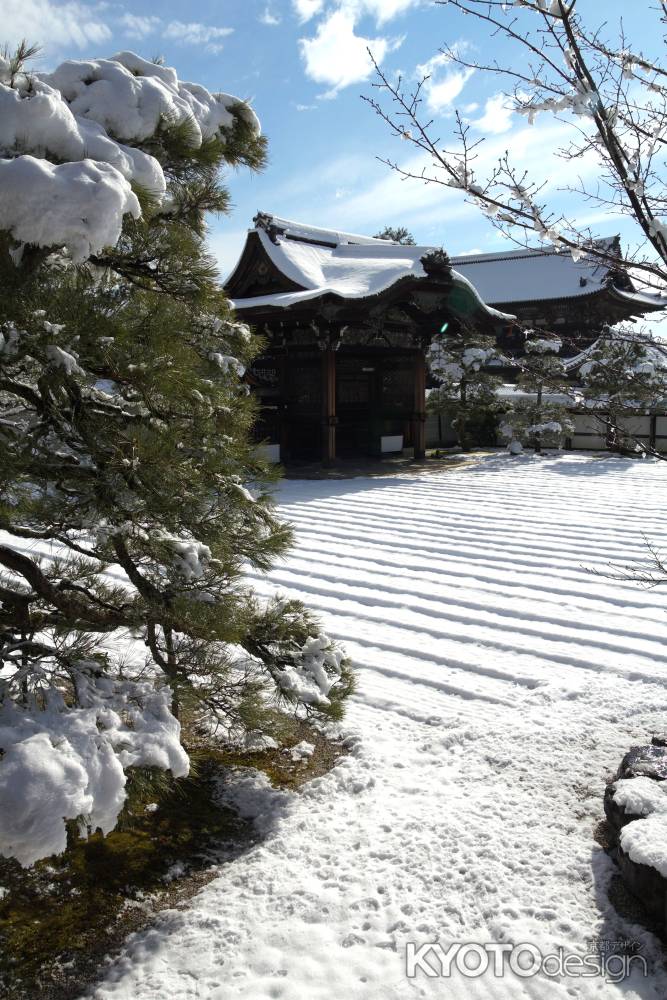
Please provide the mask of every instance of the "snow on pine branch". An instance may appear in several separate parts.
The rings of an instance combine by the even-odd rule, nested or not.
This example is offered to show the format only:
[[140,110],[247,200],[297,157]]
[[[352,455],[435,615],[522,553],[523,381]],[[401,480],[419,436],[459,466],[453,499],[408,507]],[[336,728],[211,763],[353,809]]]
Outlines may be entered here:
[[104,247],[115,244],[120,236],[123,216],[128,213],[137,218],[140,214],[139,202],[128,181],[111,165],[85,160],[79,163],[52,164],[29,155],[22,155],[16,159],[0,159],[0,229],[9,232],[19,245],[31,244],[42,247],[65,246],[75,262],[81,262]]
[[535,331],[528,330],[525,332],[526,336],[525,347],[528,353],[539,354],[558,354],[562,348],[562,341],[556,337],[533,339],[529,339],[531,334]]
[[138,218],[142,211],[134,187],[148,193],[158,208],[169,210],[168,177],[154,150],[155,142],[164,126],[188,125],[188,141],[194,150],[213,137],[224,142],[240,120],[257,136],[261,127],[252,109],[228,94],[214,94],[199,85],[180,81],[174,69],[149,62],[130,52],[121,52],[110,59],[66,61],[52,73],[11,75],[9,60],[0,57],[0,230],[8,231],[19,246],[66,247],[76,263],[118,242],[125,213]]
[[430,345],[428,352],[429,365],[433,374],[442,380],[456,382],[473,373],[478,373],[484,365],[496,356],[495,348],[486,348],[474,346],[462,346],[458,351],[454,345],[436,341]]
[[106,834],[115,827],[126,798],[126,768],[146,765],[170,771],[177,777],[187,775],[190,762],[180,743],[180,727],[170,710],[171,692],[166,688],[156,690],[153,684],[102,676],[99,663],[83,661],[69,668],[76,705],[68,704],[62,689],[43,670],[43,684],[22,704],[14,690],[21,681],[17,675],[0,680],[0,746],[3,752],[0,773],[0,856],[16,858],[23,866],[66,849],[66,820],[77,820],[81,835],[99,828]]
[[165,533],[161,533],[156,537],[172,551],[173,569],[187,580],[200,579],[205,575],[207,567],[213,562],[211,550],[208,546],[194,539],[179,538],[174,536],[170,536]]
[[327,706],[331,703],[328,696],[333,686],[341,679],[344,654],[333,645],[329,637],[324,634],[309,638],[298,652],[293,657],[293,663],[286,666],[277,673],[277,683],[283,694],[290,699],[299,701],[307,706]]

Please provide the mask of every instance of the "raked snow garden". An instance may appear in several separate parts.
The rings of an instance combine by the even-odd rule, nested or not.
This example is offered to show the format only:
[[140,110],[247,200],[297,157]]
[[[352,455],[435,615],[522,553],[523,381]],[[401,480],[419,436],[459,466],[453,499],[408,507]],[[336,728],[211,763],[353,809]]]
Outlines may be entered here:
[[[608,563],[644,560],[641,532],[660,531],[667,465],[588,455],[513,459],[501,453],[434,474],[284,483],[279,507],[296,529],[297,543],[290,557],[256,585],[307,601],[350,654],[360,677],[344,723],[348,752],[332,770],[295,793],[273,790],[266,779],[242,770],[223,792],[256,824],[259,841],[245,857],[229,865],[184,911],[166,913],[151,929],[131,940],[89,995],[96,998],[229,997],[312,1000],[426,997],[479,998],[665,997],[667,985],[662,947],[626,901],[623,917],[609,899],[619,889],[617,870],[594,835],[603,818],[601,792],[625,749],[661,729],[667,707],[667,626],[661,594],[607,579]],[[530,944],[542,956],[588,956],[589,964],[564,975],[557,958],[537,975],[535,952],[520,955],[520,972],[494,976],[494,945]],[[406,967],[407,947],[433,944],[490,946],[485,973],[462,976],[454,957],[422,950],[412,970]],[[667,868],[663,832],[660,857],[635,856]],[[473,951],[464,959],[472,971],[486,964]],[[648,964],[629,963],[637,948]]]
[[[428,1000],[664,999],[667,994],[667,562],[664,543],[667,482],[667,348],[659,326],[667,304],[667,222],[663,220],[667,93],[662,61],[621,35],[616,47],[566,1],[301,0],[236,14],[235,27],[169,20],[169,13],[67,0],[11,1],[0,65],[0,995],[3,1000]],[[252,19],[252,31],[298,31],[298,64],[319,89],[308,104],[286,97],[292,76],[286,45],[272,45],[232,73],[235,94],[259,87],[255,102],[221,91],[220,54]],[[252,229],[235,235],[235,263],[219,248],[237,183],[286,171],[269,191],[279,213],[255,210]],[[535,174],[523,133],[510,145],[511,117],[559,122],[540,156],[582,168],[577,180],[563,167],[558,190]],[[395,59],[432,35],[420,27],[445,9],[447,46],[406,76]],[[124,45],[111,57],[85,58],[79,49],[114,37],[165,42],[169,57],[146,58]],[[363,171],[348,158],[303,168],[320,141],[329,158],[332,135],[354,143]],[[457,108],[453,104],[469,79],[510,81],[509,90]],[[341,126],[334,119],[342,91],[358,82],[368,88]],[[351,194],[370,164],[392,179],[374,195]],[[416,34],[363,37],[403,17]],[[467,14],[476,40],[451,42],[457,15]],[[664,3],[650,15],[661,30],[637,36],[648,46],[667,26]],[[201,58],[182,73],[172,65],[189,44]],[[22,40],[26,25],[46,32],[43,50]],[[259,120],[264,100],[276,139],[273,148]],[[290,129],[293,117],[314,111],[312,129]],[[501,136],[525,164],[487,144]],[[382,155],[368,143],[385,141],[402,152]],[[310,219],[293,221],[310,190]],[[482,225],[474,237],[463,232],[473,215]],[[427,202],[406,193],[423,184]]]
[[[341,729],[344,753],[330,771],[293,791],[273,786],[265,774],[241,765],[220,778],[216,794],[253,823],[253,837],[242,856],[210,850],[211,882],[185,902],[157,915],[141,892],[131,905],[145,907],[152,920],[100,966],[99,981],[82,994],[95,998],[230,997],[300,999],[430,997],[664,997],[667,987],[662,946],[622,883],[600,840],[602,793],[626,748],[662,730],[667,709],[667,624],[662,593],[609,579],[609,564],[647,563],[643,535],[661,531],[667,464],[588,454],[515,458],[501,453],[484,455],[436,472],[341,480],[287,481],[279,491],[279,511],[296,529],[294,550],[269,574],[252,575],[259,593],[300,598],[316,611],[330,635],[343,644],[358,672],[358,686]],[[648,848],[630,841],[630,855],[667,873],[664,826]],[[482,975],[461,974],[455,945],[489,946]],[[509,968],[509,950],[495,976],[496,946],[528,945],[515,975]],[[466,968],[479,969],[478,947],[465,958]],[[537,974],[536,957],[556,956]],[[414,969],[406,967],[407,950],[415,946]],[[424,947],[439,943],[445,954]],[[574,967],[577,955],[590,964]],[[562,972],[568,955],[572,974]]]

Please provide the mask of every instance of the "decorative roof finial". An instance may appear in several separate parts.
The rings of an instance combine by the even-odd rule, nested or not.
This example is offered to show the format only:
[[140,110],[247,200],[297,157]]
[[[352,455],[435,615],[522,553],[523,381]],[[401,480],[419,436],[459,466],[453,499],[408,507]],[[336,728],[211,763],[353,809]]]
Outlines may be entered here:
[[262,229],[266,231],[269,237],[274,244],[278,244],[278,237],[285,234],[287,228],[279,226],[274,220],[274,217],[270,214],[258,211],[253,220],[256,229]]
[[451,264],[449,256],[443,248],[436,248],[423,255],[420,259],[424,270],[429,277],[446,278],[451,278]]

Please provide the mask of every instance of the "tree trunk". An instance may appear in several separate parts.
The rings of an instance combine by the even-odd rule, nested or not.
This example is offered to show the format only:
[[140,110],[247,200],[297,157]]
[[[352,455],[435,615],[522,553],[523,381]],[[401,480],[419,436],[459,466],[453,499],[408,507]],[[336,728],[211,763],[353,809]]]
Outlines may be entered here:
[[470,450],[470,442],[468,430],[467,401],[467,384],[465,379],[461,379],[460,386],[460,396],[461,406],[457,421],[457,430],[460,447],[466,452]]
[[[543,388],[541,384],[537,387],[537,399],[536,418],[538,423],[541,423],[542,413],[542,396]],[[541,445],[541,431],[534,434],[534,449],[536,454],[540,454],[542,450]]]
[[180,721],[180,705],[178,689],[178,666],[174,647],[172,628],[163,626],[163,632],[165,640],[165,647],[167,655],[167,672],[169,679],[172,692],[172,704],[171,708],[172,714],[176,719]]

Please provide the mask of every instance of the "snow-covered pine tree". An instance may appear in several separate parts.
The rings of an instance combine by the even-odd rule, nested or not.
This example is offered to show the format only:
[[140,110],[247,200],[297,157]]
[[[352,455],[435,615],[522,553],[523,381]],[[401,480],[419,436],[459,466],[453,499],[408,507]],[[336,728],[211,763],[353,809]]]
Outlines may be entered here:
[[607,447],[614,451],[636,453],[642,449],[632,432],[630,421],[633,414],[647,412],[667,396],[667,352],[664,346],[647,336],[642,337],[633,330],[616,327],[607,329],[587,354],[578,369],[585,405],[604,422]]
[[461,448],[466,451],[478,445],[492,441],[494,437],[499,407],[496,392],[500,381],[486,366],[498,354],[493,339],[472,329],[451,337],[446,330],[431,343],[428,353],[428,362],[431,373],[440,384],[429,395],[428,406],[431,411],[441,413],[448,417],[456,433]]
[[518,388],[530,395],[527,400],[515,403],[510,411],[506,412],[499,428],[502,435],[509,440],[508,449],[517,454],[526,446],[534,448],[536,453],[541,453],[542,446],[560,448],[564,439],[574,429],[568,412],[567,399],[559,399],[559,395],[572,391],[567,378],[564,362],[559,355],[563,343],[555,336],[530,329],[525,332],[524,353],[519,362]]
[[375,234],[374,238],[394,242],[403,245],[410,245],[414,246],[416,241],[407,228],[402,226],[394,227],[390,226],[386,226],[381,231]]
[[264,142],[253,110],[235,98],[179,81],[175,71],[124,52],[108,60],[69,61],[50,74],[26,73],[27,48],[0,62],[0,512],[0,853],[27,864],[65,848],[65,820],[79,818],[90,829],[112,830],[124,802],[127,768],[149,765],[183,775],[189,768],[178,721],[236,738],[268,731],[278,706],[335,718],[351,685],[349,666],[298,601],[260,601],[243,581],[244,567],[266,570],[289,543],[289,532],[270,508],[268,471],[257,458],[249,436],[255,408],[241,377],[259,342],[231,313],[206,247],[204,212],[224,210],[228,201],[218,173],[225,163],[258,168],[264,161]]

